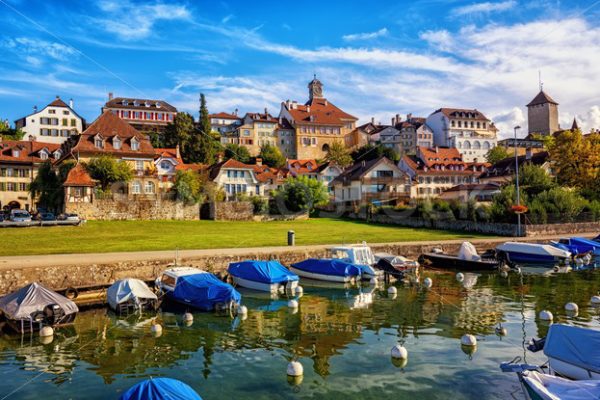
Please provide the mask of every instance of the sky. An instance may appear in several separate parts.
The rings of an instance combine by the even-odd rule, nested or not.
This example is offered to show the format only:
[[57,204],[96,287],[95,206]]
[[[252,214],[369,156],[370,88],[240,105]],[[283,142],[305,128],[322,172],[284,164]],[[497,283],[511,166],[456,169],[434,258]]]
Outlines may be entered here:
[[575,115],[583,130],[600,127],[600,0],[509,0],[487,1],[441,0],[403,1],[186,1],[170,0],[139,2],[129,0],[51,1],[23,0],[0,0],[0,118],[12,121],[31,113],[33,106],[43,107],[59,95],[65,100],[73,98],[76,111],[90,122],[97,118],[110,91],[117,97],[134,97],[166,100],[180,110],[198,115],[199,93],[205,93],[210,112],[239,110],[239,114],[267,110],[277,116],[282,100],[307,101],[307,84],[315,73],[322,82],[328,100],[367,123],[371,118],[387,125],[394,114],[426,116],[441,107],[476,108],[497,124],[502,138],[511,135],[515,125],[522,125],[522,137],[526,132],[526,104],[539,92],[539,72],[545,91],[559,103],[560,125],[569,128]]

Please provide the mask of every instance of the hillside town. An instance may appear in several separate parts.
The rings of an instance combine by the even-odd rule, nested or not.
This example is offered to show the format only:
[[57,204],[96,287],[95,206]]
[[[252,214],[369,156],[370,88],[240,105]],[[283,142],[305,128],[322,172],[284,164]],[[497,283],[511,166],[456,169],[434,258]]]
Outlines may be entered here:
[[[326,188],[328,205],[384,205],[391,206],[406,205],[425,199],[489,202],[515,174],[515,154],[521,164],[532,163],[551,172],[545,139],[563,131],[558,122],[558,103],[541,89],[527,105],[528,133],[515,126],[514,138],[501,140],[494,122],[470,104],[462,108],[442,107],[422,116],[394,114],[387,123],[373,119],[359,126],[358,118],[342,110],[326,97],[323,83],[316,76],[308,84],[308,101],[284,100],[277,112],[265,110],[240,114],[238,110],[209,113],[203,95],[200,116],[197,120],[163,100],[108,96],[106,103],[100,107],[100,115],[91,123],[78,115],[73,99],[66,101],[58,96],[41,109],[34,105],[32,112],[15,121],[14,128],[6,120],[0,150],[0,207],[4,210],[21,209],[31,212],[49,209],[57,213],[80,212],[84,218],[95,218],[83,205],[119,196],[130,204],[160,198],[176,198],[182,187],[177,182],[190,174],[204,179],[203,188],[213,188],[214,199],[229,201],[259,197],[268,199],[289,180],[303,177],[316,180]],[[61,178],[62,193],[53,201],[48,200],[48,193],[31,188],[40,186],[39,171],[46,164]],[[131,170],[119,177],[104,177],[89,164],[107,158]],[[490,157],[498,147],[505,157]],[[569,130],[579,130],[575,119]]]

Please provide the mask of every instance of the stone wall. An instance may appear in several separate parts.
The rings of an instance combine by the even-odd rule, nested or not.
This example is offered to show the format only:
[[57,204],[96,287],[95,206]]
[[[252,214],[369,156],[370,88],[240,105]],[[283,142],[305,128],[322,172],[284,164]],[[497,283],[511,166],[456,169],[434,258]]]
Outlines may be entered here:
[[200,213],[198,204],[187,205],[182,202],[168,199],[163,199],[159,197],[154,199],[140,199],[118,198],[115,197],[106,199],[96,199],[91,203],[78,202],[68,203],[65,206],[65,213],[76,213],[82,218],[90,220],[166,220],[170,219],[183,220],[198,220]]
[[573,235],[583,233],[598,232],[600,235],[600,222],[582,222],[580,223],[569,223],[551,224],[529,225],[524,226],[526,236],[533,237],[540,235]]
[[253,220],[254,214],[253,212],[254,208],[252,203],[248,201],[232,201],[228,202],[211,202],[202,206],[208,211],[207,217],[208,219],[217,220],[244,221]]

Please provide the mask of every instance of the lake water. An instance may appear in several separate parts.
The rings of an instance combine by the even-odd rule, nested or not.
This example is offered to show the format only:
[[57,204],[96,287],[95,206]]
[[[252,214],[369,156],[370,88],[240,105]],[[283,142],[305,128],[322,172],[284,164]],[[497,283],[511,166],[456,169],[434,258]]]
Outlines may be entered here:
[[[247,320],[196,312],[193,325],[188,327],[181,322],[181,314],[161,313],[158,317],[164,325],[163,335],[155,339],[150,332],[151,316],[118,318],[104,309],[94,309],[81,312],[74,326],[59,329],[51,344],[41,344],[37,336],[4,335],[0,337],[0,399],[115,399],[130,386],[148,377],[166,376],[179,379],[190,385],[205,399],[385,399],[408,398],[431,399],[503,399],[522,396],[515,375],[500,372],[499,364],[520,355],[530,363],[543,363],[544,354],[523,351],[524,340],[545,335],[548,325],[536,319],[542,309],[552,310],[556,322],[599,328],[598,311],[589,305],[589,298],[600,290],[600,271],[585,271],[547,276],[522,276],[511,272],[504,278],[499,273],[467,274],[464,285],[456,281],[454,273],[428,272],[424,275],[432,277],[434,284],[430,290],[399,284],[397,298],[390,298],[384,290],[302,285],[305,291],[296,314],[288,310],[285,299],[276,300],[242,291],[244,304],[250,309]],[[296,356],[305,368],[302,382],[290,382],[286,375],[287,362]],[[392,362],[389,349],[401,340],[409,353],[407,365]],[[472,355],[461,349],[460,336],[470,332],[478,337],[478,346]],[[570,300],[580,305],[579,316],[566,316],[563,305]],[[494,327],[501,321],[508,332],[506,337],[496,336]]]

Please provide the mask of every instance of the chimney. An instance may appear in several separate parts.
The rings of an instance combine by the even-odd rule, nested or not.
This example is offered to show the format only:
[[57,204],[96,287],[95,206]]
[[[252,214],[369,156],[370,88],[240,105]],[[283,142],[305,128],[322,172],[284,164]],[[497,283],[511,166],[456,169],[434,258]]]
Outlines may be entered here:
[[307,113],[310,113],[310,106],[307,106],[306,111],[307,109]]
[[268,113],[268,111],[266,107],[265,106],[264,111],[265,117],[267,117]]
[[373,124],[375,124],[375,119],[373,116],[371,119],[371,124],[375,125]]
[[176,146],[176,158],[180,159],[181,157],[180,151],[180,147],[178,143]]
[[396,114],[396,122],[398,125],[401,121],[401,117],[400,114]]
[[328,102],[325,98],[324,103],[325,104],[323,105],[328,106]]
[[113,99],[113,94],[114,93],[110,92],[108,94],[108,101],[114,100]]
[[72,110],[74,106],[74,102],[72,98],[69,100],[69,106]]
[[397,118],[393,117],[391,119],[391,125],[394,126],[396,125],[396,119]]
[[526,150],[525,155],[525,159],[527,160],[531,160],[533,154],[532,149],[531,147],[527,147]]
[[237,116],[238,114],[238,109],[237,107],[234,111],[234,115]]
[[255,164],[258,166],[262,166],[262,158],[258,157],[257,157],[255,161]]
[[409,122],[412,118],[412,113],[408,113],[410,114],[407,114],[407,119]]
[[34,107],[33,105],[33,112],[36,113],[37,113],[38,109],[39,108],[35,105]]
[[439,153],[439,146],[435,146],[435,153]]

